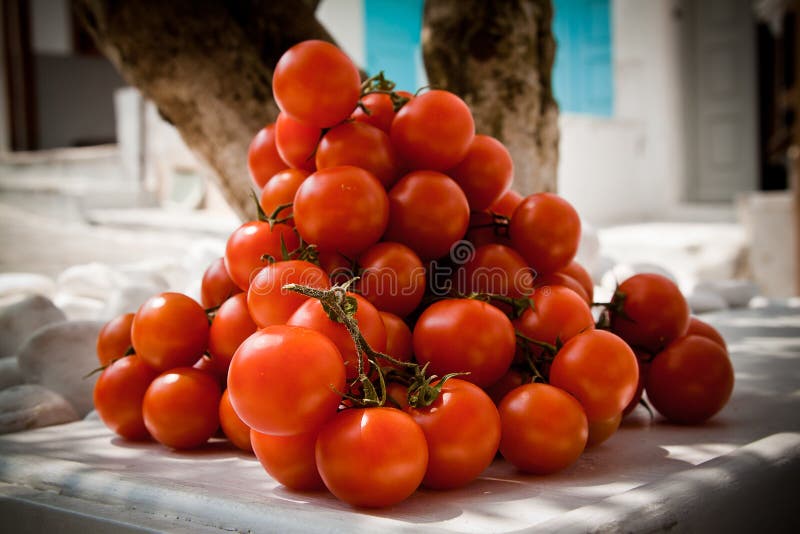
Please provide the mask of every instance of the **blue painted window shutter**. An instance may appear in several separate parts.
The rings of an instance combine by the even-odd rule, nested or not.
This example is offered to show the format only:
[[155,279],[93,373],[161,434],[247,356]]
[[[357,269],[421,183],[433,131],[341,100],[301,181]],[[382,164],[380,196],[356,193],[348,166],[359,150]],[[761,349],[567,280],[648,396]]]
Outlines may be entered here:
[[387,77],[397,83],[398,89],[407,90],[413,93],[422,85],[426,83],[422,66],[420,43],[423,0],[364,0],[365,21],[366,69],[370,76],[383,70]]

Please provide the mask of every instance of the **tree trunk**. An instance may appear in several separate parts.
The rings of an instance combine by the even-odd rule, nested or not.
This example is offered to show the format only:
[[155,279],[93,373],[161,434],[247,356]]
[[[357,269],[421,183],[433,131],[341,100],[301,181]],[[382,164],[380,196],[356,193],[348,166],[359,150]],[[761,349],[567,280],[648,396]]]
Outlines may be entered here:
[[273,68],[282,53],[292,45],[306,39],[333,40],[315,17],[316,1],[284,2],[235,0],[223,2],[180,0],[77,0],[76,5],[77,14],[94,38],[99,48],[112,62],[128,82],[156,104],[162,116],[177,128],[187,145],[216,172],[219,185],[229,204],[244,219],[254,218],[256,211],[249,193],[252,187],[247,168],[247,149],[254,134],[267,123],[274,120],[278,111],[272,96],[271,85]]
[[510,151],[515,167],[514,187],[524,194],[540,191],[555,191],[558,159],[558,108],[552,94],[551,74],[555,53],[555,43],[551,30],[553,11],[551,0],[425,0],[422,41],[425,66],[432,86],[447,89],[461,96],[473,111],[477,132],[493,136],[502,141]]

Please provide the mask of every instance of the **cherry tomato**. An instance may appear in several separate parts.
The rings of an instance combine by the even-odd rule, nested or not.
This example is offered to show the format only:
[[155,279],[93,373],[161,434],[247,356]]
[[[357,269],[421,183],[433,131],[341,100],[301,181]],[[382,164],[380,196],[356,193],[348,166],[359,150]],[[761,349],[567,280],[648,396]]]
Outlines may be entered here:
[[465,239],[473,244],[475,248],[488,244],[499,244],[511,247],[512,245],[508,232],[508,225],[499,223],[495,220],[495,216],[487,211],[471,211],[468,230]]
[[509,152],[501,142],[494,138],[484,135],[476,135],[473,140],[465,156],[458,164],[446,172],[460,185],[468,200],[471,210],[477,211],[486,209],[501,197],[509,188],[513,179],[513,163]]
[[449,489],[464,486],[479,476],[489,465],[497,453],[501,430],[500,416],[493,402],[483,390],[471,383],[457,378],[451,378],[445,382],[438,397],[430,406],[415,408],[409,406],[406,410],[423,430],[428,446],[428,466],[422,484],[427,487],[435,489]]
[[534,285],[537,290],[545,290],[550,287],[562,286],[571,290],[577,294],[588,305],[592,304],[591,299],[581,283],[575,279],[561,272],[539,274],[534,281]]
[[524,259],[515,251],[509,247],[498,244],[487,244],[477,248],[473,256],[456,271],[455,287],[461,294],[480,293],[489,293],[513,298],[517,298],[530,295],[534,290],[534,277]]
[[337,392],[344,389],[345,371],[341,355],[333,342],[324,335],[308,328],[280,325],[262,328],[242,343],[231,362],[228,375],[228,387],[231,404],[244,423],[260,432],[278,435],[290,435],[314,431],[336,413],[341,398]]
[[113,361],[123,357],[132,346],[131,337],[131,327],[135,313],[128,313],[119,316],[106,323],[99,332],[96,344],[96,352],[101,366],[106,366],[112,363]]
[[389,220],[384,239],[405,244],[417,253],[422,260],[436,259],[447,255],[454,243],[463,238],[468,226],[470,214],[466,196],[455,182],[444,174],[432,171],[418,171],[408,174],[399,180],[389,192]]
[[208,373],[189,367],[179,367],[165,372],[155,378],[145,392],[142,407],[145,426],[155,440],[167,446],[176,449],[190,449],[200,446],[216,433],[219,426],[219,406],[221,395],[220,389],[215,379]]
[[686,424],[702,423],[716,414],[723,408],[729,399],[733,389],[734,377],[733,367],[725,349],[716,342],[703,336],[693,335],[680,338],[669,345],[652,360],[645,387],[648,398],[656,410],[671,421]]
[[390,95],[382,93],[370,93],[361,98],[361,104],[369,110],[369,115],[358,106],[351,116],[354,121],[368,124],[377,128],[388,134],[390,131],[391,125],[396,113]]
[[639,367],[639,378],[636,391],[633,397],[626,407],[623,409],[622,416],[625,417],[635,409],[640,404],[644,391],[644,387],[646,383],[652,358],[652,356],[638,349],[634,349],[634,353],[636,356]]
[[727,345],[724,339],[717,329],[696,317],[691,316],[690,319],[689,325],[685,335],[700,335],[718,343],[727,351]]
[[517,207],[521,204],[524,199],[522,195],[513,190],[509,189],[503,194],[488,208],[490,212],[510,218]]
[[317,469],[315,454],[315,448],[318,431],[300,434],[284,436],[278,436],[261,433],[251,428],[250,440],[255,454],[265,471],[278,482],[290,489],[298,491],[311,491],[325,488]]
[[309,262],[301,260],[290,260],[272,263],[259,271],[254,278],[247,295],[248,309],[253,320],[259,327],[263,327],[276,324],[284,324],[308,297],[282,288],[288,284],[293,283],[319,289],[329,289],[330,281],[326,273],[319,267]]
[[385,507],[401,502],[415,491],[425,475],[428,462],[428,449],[424,433],[420,427],[407,413],[392,408],[370,408],[366,409],[350,409],[340,412],[321,429],[316,442],[316,461],[319,472],[327,488],[339,499],[354,506],[369,507]]
[[607,419],[590,421],[588,422],[588,437],[586,445],[586,448],[593,447],[602,443],[609,439],[618,429],[621,423],[622,417],[621,413]]
[[511,368],[508,372],[501,377],[497,382],[485,389],[486,393],[490,396],[495,405],[499,405],[502,400],[509,392],[526,383],[530,383],[530,377],[525,375],[517,369]]
[[581,231],[580,218],[572,205],[562,198],[552,193],[536,193],[525,198],[512,214],[509,229],[514,247],[537,273],[552,273],[566,266],[574,257],[578,247]]
[[243,451],[249,452],[253,452],[253,448],[250,440],[250,428],[245,424],[241,420],[235,412],[230,402],[227,388],[222,394],[219,405],[219,419],[221,428],[225,435],[232,444]]
[[520,386],[507,394],[498,407],[501,420],[501,438],[499,448],[503,457],[523,472],[538,474],[549,474],[562,470],[575,462],[584,450],[588,435],[588,422],[580,403],[565,391],[547,384],[533,383]]
[[137,355],[132,355],[117,360],[109,365],[98,378],[95,384],[93,393],[94,405],[101,419],[109,429],[128,440],[145,440],[150,436],[145,426],[142,413],[142,404],[145,392],[159,373],[146,365]]
[[389,382],[386,386],[387,401],[386,406],[391,407],[395,407],[404,410],[408,407],[408,386],[395,382]]
[[136,353],[148,365],[158,371],[194,364],[206,350],[208,339],[209,325],[205,311],[198,303],[189,297],[180,293],[166,292],[150,298],[136,312],[132,325],[131,333],[132,343]]
[[281,158],[278,152],[275,142],[275,123],[270,123],[258,132],[251,141],[248,151],[248,167],[251,178],[256,186],[260,189],[264,187],[265,183],[275,174],[288,166]]
[[224,256],[212,261],[204,273],[201,284],[201,302],[203,307],[207,309],[217,307],[230,297],[242,291],[242,289],[233,282],[225,266]]
[[221,376],[226,376],[231,359],[241,343],[248,337],[256,331],[257,327],[249,313],[247,302],[247,294],[239,293],[225,302],[217,311],[211,324],[209,334],[208,351],[212,357],[212,361]]
[[400,171],[392,145],[388,135],[381,130],[368,124],[356,122],[339,124],[324,135],[317,149],[316,156],[316,166],[318,170],[345,165],[349,165],[361,168],[373,174],[385,188],[390,188],[400,176]]
[[360,293],[377,308],[382,311],[387,311],[403,317],[409,314],[420,304],[426,288],[425,271],[423,264],[415,252],[403,244],[391,242],[381,242],[372,246],[359,256],[358,262],[362,270],[357,286]]
[[[515,328],[522,334],[531,339],[547,343],[555,346],[566,342],[582,332],[594,329],[594,318],[588,305],[574,292],[562,286],[553,286],[543,290],[537,290],[532,297],[533,307],[526,309],[523,313],[514,323]],[[542,353],[542,349],[531,345],[532,352],[537,355]]]
[[589,304],[593,301],[594,291],[594,283],[592,277],[584,267],[577,262],[573,260],[565,267],[558,272],[561,274],[566,275],[575,280],[581,285],[587,295]]
[[281,158],[291,167],[311,172],[315,171],[315,151],[322,135],[322,129],[301,122],[281,111],[276,119],[275,128],[275,141],[277,150]]
[[[273,176],[263,187],[260,199],[260,204],[262,209],[268,216],[272,215],[279,206],[293,203],[296,192],[299,187],[309,174],[309,172],[301,169],[284,169]],[[293,208],[290,206],[280,210],[277,215],[278,220],[283,219],[293,214]],[[295,223],[293,219],[288,219],[285,224],[294,228]]]
[[249,221],[233,231],[226,242],[225,261],[225,266],[232,280],[242,291],[247,291],[253,276],[262,268],[269,263],[265,256],[270,256],[277,260],[282,259],[281,240],[289,251],[296,249],[299,245],[299,240],[292,228],[284,224],[276,224],[270,228],[270,223],[263,221]]
[[308,177],[298,189],[294,202],[295,225],[303,239],[316,245],[320,251],[340,252],[350,257],[358,254],[378,241],[386,229],[389,215],[389,203],[386,192],[380,182],[368,171],[352,166],[342,166],[320,170]]
[[[411,330],[405,322],[398,316],[388,312],[378,311],[384,324],[386,332],[386,354],[400,361],[411,361],[413,354],[413,339]],[[393,367],[393,365],[387,362],[378,362],[382,365]]]

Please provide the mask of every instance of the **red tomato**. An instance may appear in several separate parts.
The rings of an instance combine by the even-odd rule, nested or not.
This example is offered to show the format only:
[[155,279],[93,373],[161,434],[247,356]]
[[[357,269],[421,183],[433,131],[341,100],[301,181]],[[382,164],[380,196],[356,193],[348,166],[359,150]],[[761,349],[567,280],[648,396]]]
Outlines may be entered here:
[[248,309],[253,320],[259,327],[263,327],[276,324],[284,324],[308,297],[282,288],[287,284],[294,283],[320,289],[330,289],[330,281],[326,273],[319,267],[309,262],[301,260],[278,261],[260,270],[253,279],[247,295]]
[[240,289],[247,291],[253,276],[269,262],[264,256],[271,256],[276,260],[282,260],[281,239],[289,251],[296,249],[299,245],[299,240],[292,228],[284,224],[276,224],[272,228],[268,222],[260,221],[250,221],[237,228],[229,237],[226,244],[225,259],[225,266],[231,278]]
[[256,331],[257,327],[249,313],[247,302],[247,294],[239,293],[225,302],[216,313],[210,327],[209,334],[208,351],[216,368],[221,376],[225,376],[234,353],[242,342]]
[[517,207],[521,204],[524,199],[522,195],[513,190],[509,189],[502,195],[488,208],[490,212],[510,218]]
[[733,367],[725,349],[713,340],[700,336],[692,335],[680,338],[672,343],[654,358],[650,367],[645,387],[648,398],[656,410],[671,421],[686,424],[702,423],[716,414],[723,408],[729,399],[733,389],[734,377]]
[[321,128],[332,126],[348,118],[355,108],[359,99],[361,87],[360,75],[357,68],[344,52],[331,43],[317,40],[307,40],[294,45],[282,55],[275,67],[272,82],[274,98],[280,109],[302,122]]
[[370,172],[378,179],[385,188],[390,188],[400,176],[400,171],[392,145],[388,135],[381,130],[367,124],[356,122],[351,122],[338,125],[324,135],[317,149],[316,156],[316,166],[318,170],[345,165],[355,166]]
[[622,418],[622,414],[620,413],[610,418],[602,420],[589,421],[588,426],[588,437],[586,445],[586,448],[592,447],[601,444],[610,438],[619,428]]
[[315,455],[315,447],[318,431],[294,435],[280,436],[265,434],[251,429],[250,439],[255,454],[265,471],[278,482],[290,489],[298,491],[311,491],[325,488],[317,469]]
[[575,292],[588,305],[592,304],[590,297],[580,282],[562,272],[556,272],[554,273],[540,274],[535,278],[534,283],[537,290],[546,290],[547,288],[559,286],[565,287]]
[[[659,274],[645,273],[633,276],[619,285],[612,300],[611,327],[612,331],[621,337],[633,347],[640,348],[652,353],[656,353],[673,340],[686,334],[689,323],[689,307],[679,288],[669,279]],[[621,312],[615,312],[613,305],[619,305]]]
[[727,345],[724,339],[717,329],[696,317],[691,316],[690,319],[689,325],[685,335],[700,335],[718,343],[727,351]]
[[581,285],[587,295],[589,304],[593,301],[594,291],[594,283],[592,277],[585,268],[575,261],[573,260],[565,267],[558,272],[561,274],[566,275],[575,280]]
[[[384,324],[386,332],[386,349],[385,353],[399,361],[411,361],[413,354],[413,343],[412,332],[406,323],[398,316],[388,312],[378,311]],[[378,362],[391,368],[393,366],[387,362]]]
[[370,93],[361,98],[361,102],[369,111],[369,115],[359,107],[354,111],[351,117],[354,121],[368,124],[377,128],[388,134],[390,130],[392,122],[395,116],[394,105],[391,99],[390,95],[382,93]]
[[382,311],[387,311],[403,317],[409,314],[420,304],[426,288],[425,269],[419,257],[409,248],[403,244],[390,242],[382,242],[374,245],[359,256],[358,262],[362,270],[357,286],[360,293],[377,308]]
[[478,387],[467,381],[451,378],[442,387],[441,393],[431,405],[417,408],[409,407],[405,409],[423,430],[428,446],[428,466],[422,484],[434,489],[449,489],[464,486],[479,476],[490,464],[497,453],[501,429],[500,415],[490,397]]
[[455,94],[441,90],[432,90],[416,97],[402,107],[393,120],[390,132],[391,140],[401,159],[409,168],[442,171],[452,168],[464,158],[473,140],[475,127],[472,115],[467,105]]
[[422,260],[436,259],[447,255],[454,243],[463,238],[467,229],[470,215],[468,202],[463,192],[455,182],[444,174],[432,171],[415,171],[401,178],[389,192],[389,220],[384,239],[405,244],[417,253]]
[[145,426],[150,433],[158,442],[175,449],[190,449],[200,446],[216,433],[219,426],[219,404],[221,396],[220,389],[215,379],[208,373],[189,367],[179,367],[163,373],[153,380],[144,395],[142,407]]
[[208,309],[217,307],[230,297],[242,291],[242,289],[234,283],[229,274],[225,265],[224,257],[213,260],[204,273],[201,285],[201,302],[204,308]]
[[94,405],[101,419],[109,429],[128,440],[143,440],[149,438],[149,434],[145,426],[142,413],[142,402],[146,391],[151,382],[156,378],[158,372],[149,367],[137,355],[131,355],[117,360],[108,366],[98,378],[95,384],[93,393]]
[[525,376],[518,370],[511,368],[508,372],[501,377],[497,382],[485,389],[486,392],[495,404],[498,406],[506,394],[523,384],[530,382],[530,377]]
[[487,388],[507,372],[514,355],[516,343],[514,327],[504,313],[488,303],[470,299],[449,299],[435,302],[426,309],[418,319],[413,332],[414,353],[420,366],[429,363],[430,372],[440,376],[453,372],[470,372],[461,378]]
[[509,152],[501,142],[494,138],[484,135],[476,135],[473,140],[465,156],[458,165],[447,171],[448,175],[452,177],[460,186],[468,199],[471,210],[477,211],[486,209],[501,197],[510,187],[513,179],[513,163]]
[[513,390],[504,397],[498,408],[501,420],[501,438],[499,448],[504,458],[522,471],[537,474],[549,474],[564,469],[576,461],[584,449],[588,434],[588,425],[586,416],[580,404],[571,395],[560,389],[546,384],[532,383],[523,385]]
[[[543,290],[537,290],[532,297],[533,307],[526,310],[514,323],[515,328],[528,338],[554,345],[565,342],[582,332],[594,329],[594,319],[591,311],[587,304],[574,292],[562,286],[553,286]],[[539,354],[543,351],[538,347],[530,346],[534,354]]]
[[385,507],[401,502],[415,491],[425,475],[428,462],[428,449],[423,431],[409,415],[399,410],[388,408],[370,408],[366,409],[350,409],[340,412],[321,429],[316,444],[316,461],[319,472],[327,488],[339,499],[354,506],[367,507]]
[[487,211],[471,211],[470,216],[469,227],[465,239],[473,244],[475,248],[488,244],[499,244],[511,247],[512,245],[508,232],[508,224],[504,225],[495,221],[495,216]]
[[227,388],[223,393],[219,405],[219,419],[221,428],[225,435],[232,444],[243,451],[249,452],[253,452],[253,449],[250,438],[250,429],[236,414],[230,402]]
[[408,387],[397,382],[389,382],[386,386],[387,401],[386,406],[391,407],[395,407],[404,410],[408,407]]
[[[309,172],[301,169],[285,169],[274,175],[263,187],[260,198],[260,205],[265,214],[269,216],[281,205],[292,204],[297,190],[305,179],[309,174]],[[276,216],[279,220],[287,217],[293,213],[293,209],[291,206],[282,209]],[[293,227],[295,226],[293,219],[289,219],[286,224]]]
[[353,166],[341,166],[317,171],[306,179],[297,191],[294,202],[295,225],[298,231],[305,241],[317,245],[320,251],[339,252],[349,257],[355,256],[378,241],[386,229],[389,215],[389,202],[383,186],[370,172]]
[[256,186],[260,189],[264,187],[265,183],[275,174],[288,166],[281,158],[278,152],[275,142],[275,123],[270,123],[258,132],[251,141],[248,151],[248,167],[251,178]]
[[578,247],[581,233],[581,224],[579,216],[571,204],[562,198],[552,193],[536,193],[525,198],[512,215],[509,230],[514,247],[537,273],[552,273],[566,266],[574,257]]
[[209,327],[208,319],[204,310],[198,303],[189,297],[179,293],[165,292],[150,298],[139,308],[133,320],[131,332],[132,343],[136,353],[148,365],[158,371],[163,371],[176,367],[193,365],[201,356],[207,348]]
[[534,277],[524,259],[515,251],[509,247],[498,244],[487,244],[477,248],[473,256],[456,271],[455,287],[461,294],[480,293],[487,293],[516,298],[532,294],[534,290]]
[[550,384],[565,390],[573,395],[582,405],[590,421],[608,419],[622,412],[634,396],[638,381],[638,365],[633,351],[622,339],[607,331],[601,330],[589,330],[573,337],[558,351],[550,369]]
[[626,407],[623,409],[622,416],[625,417],[635,409],[640,403],[643,394],[652,357],[648,354],[640,350],[635,349],[634,352],[636,356],[639,367],[639,378],[636,391],[633,397]]
[[114,318],[103,326],[99,333],[96,344],[96,352],[101,366],[106,366],[112,363],[113,361],[123,357],[132,346],[131,337],[131,328],[135,313],[127,313]]
[[280,156],[289,167],[305,170],[311,172],[315,171],[315,160],[314,153],[322,135],[322,129],[298,121],[282,111],[278,116],[275,125],[275,141],[277,150]]
[[227,372],[227,368],[223,369],[219,369],[213,359],[206,355],[204,355],[198,359],[192,367],[212,375],[216,380],[222,391],[226,386]]
[[281,325],[262,328],[242,343],[231,362],[228,375],[228,386],[231,404],[244,423],[260,432],[278,435],[289,435],[314,431],[336,413],[341,398],[337,392],[344,389],[345,371],[341,355],[332,341],[319,332],[306,328]]

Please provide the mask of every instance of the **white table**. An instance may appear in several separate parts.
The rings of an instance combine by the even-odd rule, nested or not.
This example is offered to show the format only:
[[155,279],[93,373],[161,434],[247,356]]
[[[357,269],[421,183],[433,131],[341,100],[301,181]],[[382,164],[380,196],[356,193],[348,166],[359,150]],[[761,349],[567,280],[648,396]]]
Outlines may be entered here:
[[538,532],[765,531],[800,532],[800,400],[800,309],[780,307],[722,313],[705,317],[719,327],[729,342],[736,373],[735,393],[727,407],[708,424],[693,428],[666,424],[660,417],[652,422],[640,408],[608,442],[586,452],[574,466],[553,476],[543,477],[521,475],[501,459],[496,461],[481,478],[461,490],[442,492],[422,490],[393,509],[355,510],[325,493],[294,493],[271,481],[254,458],[238,453],[219,440],[196,452],[175,453],[155,444],[130,444],[116,438],[95,420],[0,436],[0,532],[120,532],[150,530],[181,532],[231,531],[278,532],[428,531],[433,532]]

